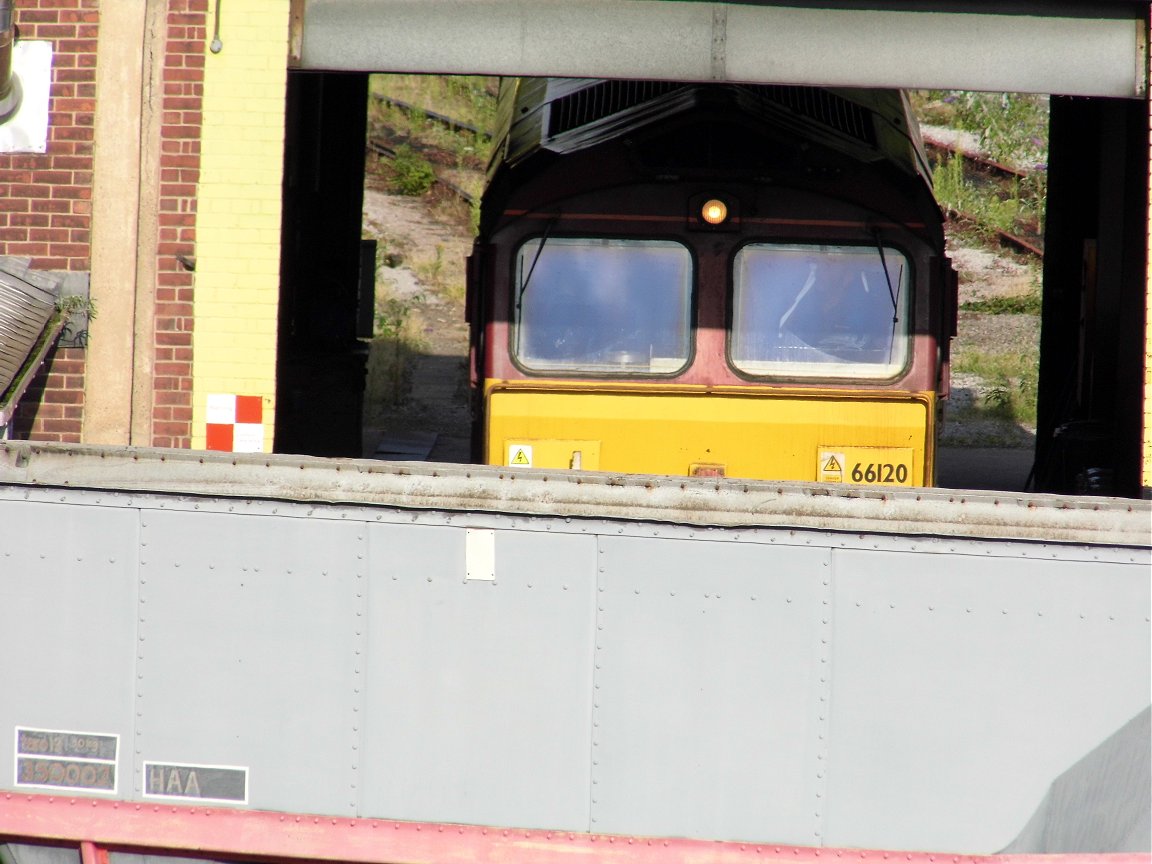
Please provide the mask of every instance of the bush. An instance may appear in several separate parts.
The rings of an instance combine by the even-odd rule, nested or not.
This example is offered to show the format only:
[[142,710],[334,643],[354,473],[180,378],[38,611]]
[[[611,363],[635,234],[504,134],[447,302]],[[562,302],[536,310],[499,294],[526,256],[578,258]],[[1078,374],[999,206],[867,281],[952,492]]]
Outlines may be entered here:
[[399,194],[409,196],[421,196],[427,193],[436,179],[435,171],[427,159],[414,151],[410,146],[405,144],[398,147],[392,165],[394,175],[391,187]]

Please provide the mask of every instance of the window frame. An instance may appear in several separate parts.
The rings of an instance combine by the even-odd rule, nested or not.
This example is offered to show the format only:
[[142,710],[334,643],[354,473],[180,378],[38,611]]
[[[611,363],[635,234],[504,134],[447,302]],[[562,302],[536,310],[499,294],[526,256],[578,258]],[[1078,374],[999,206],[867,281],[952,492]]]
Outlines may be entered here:
[[[696,353],[696,318],[699,293],[697,255],[691,244],[679,237],[576,233],[551,234],[539,232],[523,236],[511,247],[507,283],[509,289],[507,355],[514,367],[527,376],[546,378],[569,377],[605,379],[651,378],[668,379],[680,377],[692,367]],[[518,344],[523,333],[521,310],[517,308],[521,285],[522,254],[527,246],[543,239],[545,248],[552,243],[568,243],[575,245],[581,241],[602,242],[609,244],[653,244],[686,252],[686,290],[683,295],[685,357],[675,369],[663,370],[622,367],[583,365],[571,363],[541,366],[537,357],[525,358]]]
[[[886,239],[879,243],[804,237],[800,238],[759,238],[746,240],[732,250],[728,268],[727,303],[727,318],[725,330],[725,356],[730,369],[741,378],[752,381],[784,381],[800,383],[807,386],[820,381],[855,383],[865,382],[890,383],[907,375],[915,356],[915,319],[917,304],[917,267],[915,257],[902,244]],[[898,258],[904,264],[902,284],[892,286],[899,291],[899,320],[903,326],[898,327],[892,344],[903,344],[903,356],[896,363],[874,364],[849,361],[839,362],[771,361],[737,361],[734,351],[737,333],[738,277],[741,256],[754,247],[771,247],[790,250],[846,250],[852,252],[871,253],[878,259],[878,249],[883,248],[887,270],[891,270],[893,258]]]

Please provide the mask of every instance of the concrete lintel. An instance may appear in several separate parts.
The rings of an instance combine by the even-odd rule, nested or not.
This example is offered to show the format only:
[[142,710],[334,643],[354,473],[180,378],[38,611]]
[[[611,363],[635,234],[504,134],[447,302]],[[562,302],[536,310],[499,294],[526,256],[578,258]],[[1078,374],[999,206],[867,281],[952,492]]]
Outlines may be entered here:
[[965,11],[867,10],[725,3],[576,0],[305,0],[299,66],[309,69],[477,74],[619,77],[680,80],[770,81],[784,83],[1033,92],[1132,98],[1147,94],[1147,41],[1141,9],[1133,5],[1131,18],[1049,14],[993,14]]

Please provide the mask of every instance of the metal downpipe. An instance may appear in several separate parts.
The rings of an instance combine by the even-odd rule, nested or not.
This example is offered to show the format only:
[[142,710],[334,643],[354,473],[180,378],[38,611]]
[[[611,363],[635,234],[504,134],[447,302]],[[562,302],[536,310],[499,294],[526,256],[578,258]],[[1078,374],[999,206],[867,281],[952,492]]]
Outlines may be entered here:
[[21,100],[21,90],[18,78],[14,75],[12,65],[13,46],[15,37],[14,16],[14,0],[0,0],[0,124],[6,122],[19,108]]

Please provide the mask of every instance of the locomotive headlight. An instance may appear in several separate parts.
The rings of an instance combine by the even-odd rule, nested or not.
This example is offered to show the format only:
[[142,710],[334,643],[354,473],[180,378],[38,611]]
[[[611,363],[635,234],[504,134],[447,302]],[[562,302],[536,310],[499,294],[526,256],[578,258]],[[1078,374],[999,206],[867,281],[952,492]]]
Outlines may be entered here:
[[718,199],[710,199],[705,202],[701,208],[701,218],[707,223],[711,225],[720,225],[728,218],[728,207],[724,202]]

